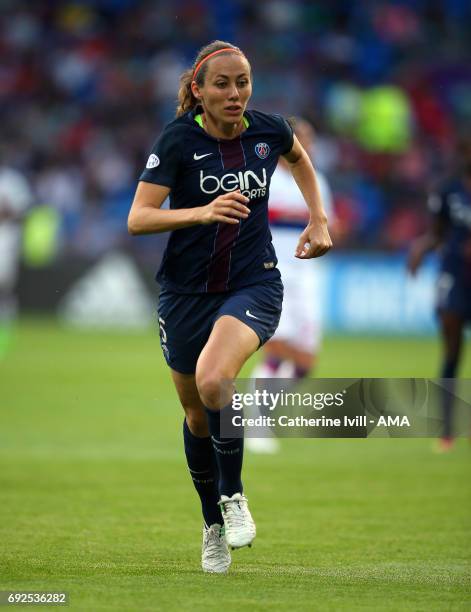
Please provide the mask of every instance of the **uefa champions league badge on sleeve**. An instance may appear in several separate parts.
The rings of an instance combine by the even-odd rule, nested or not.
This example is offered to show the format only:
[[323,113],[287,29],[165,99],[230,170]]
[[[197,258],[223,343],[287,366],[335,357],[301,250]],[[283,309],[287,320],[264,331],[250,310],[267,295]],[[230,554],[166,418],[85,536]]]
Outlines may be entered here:
[[268,156],[270,152],[270,148],[268,144],[261,142],[260,142],[255,145],[255,152],[260,159],[266,159]]
[[151,154],[148,159],[146,165],[146,169],[151,169],[156,167],[160,164],[160,160],[158,156],[154,154]]

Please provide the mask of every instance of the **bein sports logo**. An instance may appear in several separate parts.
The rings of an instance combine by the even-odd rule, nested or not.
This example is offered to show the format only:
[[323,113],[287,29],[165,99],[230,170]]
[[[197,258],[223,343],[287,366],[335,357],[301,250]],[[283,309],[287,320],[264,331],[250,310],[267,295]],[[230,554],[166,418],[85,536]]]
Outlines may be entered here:
[[270,148],[269,145],[263,142],[259,142],[259,143],[255,145],[255,152],[260,159],[264,159],[267,158],[270,152]]
[[203,169],[200,172],[200,188],[203,193],[211,195],[221,190],[225,192],[231,192],[240,189],[243,195],[251,199],[266,196],[267,181],[266,170],[262,167],[262,179],[256,173],[250,170],[244,172],[240,171],[237,173],[228,173],[219,178],[213,175],[204,175]]

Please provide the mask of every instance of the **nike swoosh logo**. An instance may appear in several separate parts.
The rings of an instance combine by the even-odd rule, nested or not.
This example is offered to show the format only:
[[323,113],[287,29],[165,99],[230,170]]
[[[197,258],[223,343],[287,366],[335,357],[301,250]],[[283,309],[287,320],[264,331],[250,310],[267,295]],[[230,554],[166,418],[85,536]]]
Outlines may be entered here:
[[250,312],[249,310],[246,310],[245,313],[247,317],[255,319],[260,320],[260,319],[251,313]]
[[195,153],[194,154],[193,159],[197,161],[207,156],[212,155],[212,153],[208,153],[199,155]]

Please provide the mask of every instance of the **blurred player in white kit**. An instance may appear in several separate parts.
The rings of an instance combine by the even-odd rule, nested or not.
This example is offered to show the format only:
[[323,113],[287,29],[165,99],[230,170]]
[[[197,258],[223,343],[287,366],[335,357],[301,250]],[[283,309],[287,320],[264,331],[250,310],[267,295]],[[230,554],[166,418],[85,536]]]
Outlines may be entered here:
[[[322,335],[321,322],[321,304],[322,298],[319,294],[318,270],[312,261],[299,261],[294,255],[300,232],[306,227],[309,217],[303,197],[292,176],[285,161],[281,158],[272,177],[270,187],[269,212],[270,229],[285,290],[281,318],[275,334],[264,346],[264,357],[251,374],[253,378],[290,378],[299,380],[307,376],[315,365]],[[300,142],[313,160],[314,154],[315,133],[311,124],[303,119],[297,117],[294,121],[294,131]],[[325,176],[316,167],[316,176],[323,205],[328,218],[329,230],[334,220],[332,194]],[[246,438],[246,447],[253,452],[266,453],[273,453],[278,451],[278,441],[274,438]]]
[[0,361],[4,356],[9,346],[13,323],[15,319],[17,307],[15,291],[21,252],[22,225],[25,214],[33,199],[33,195],[27,179],[18,171],[5,165],[0,165]]

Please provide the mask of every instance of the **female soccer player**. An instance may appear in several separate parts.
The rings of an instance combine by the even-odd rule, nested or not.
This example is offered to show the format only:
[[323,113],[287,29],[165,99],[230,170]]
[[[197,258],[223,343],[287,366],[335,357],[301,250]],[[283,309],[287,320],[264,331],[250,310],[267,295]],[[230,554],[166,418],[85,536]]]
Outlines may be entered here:
[[[168,124],[154,146],[140,179],[127,223],[132,235],[172,231],[157,277],[161,287],[158,311],[162,349],[185,413],[183,432],[186,457],[194,485],[200,497],[204,519],[202,565],[204,572],[226,572],[231,562],[228,546],[236,548],[251,544],[256,532],[241,482],[243,439],[222,439],[220,431],[221,413],[231,407],[232,389],[225,382],[234,380],[246,360],[274,333],[280,317],[283,289],[269,230],[267,206],[270,178],[281,154],[286,159],[310,209],[310,221],[298,240],[297,256],[304,259],[321,256],[332,247],[313,169],[308,157],[285,120],[279,116],[246,110],[252,91],[252,74],[250,64],[241,50],[226,42],[216,41],[200,50],[192,68],[182,74],[177,119]],[[170,210],[161,210],[161,204],[170,195]]]
[[[454,379],[456,375],[462,351],[465,325],[471,321],[471,135],[464,135],[459,145],[459,171],[457,175],[444,182],[440,189],[430,195],[428,205],[432,218],[430,231],[414,241],[409,254],[408,266],[410,273],[415,274],[426,254],[431,251],[440,249],[441,267],[437,285],[437,308],[441,329],[443,344],[443,360],[440,377],[444,379]],[[443,401],[444,425],[441,442],[441,450],[446,451],[451,449],[453,444],[452,421],[452,392],[452,382],[448,381]]]

